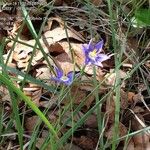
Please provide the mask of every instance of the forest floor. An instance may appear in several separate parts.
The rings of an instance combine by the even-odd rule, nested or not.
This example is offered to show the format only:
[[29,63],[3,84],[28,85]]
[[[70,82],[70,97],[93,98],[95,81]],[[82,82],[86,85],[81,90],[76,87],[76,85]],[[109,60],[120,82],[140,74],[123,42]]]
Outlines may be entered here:
[[0,150],[87,150],[150,150],[150,90],[149,86],[150,78],[150,31],[149,29],[150,21],[149,1],[145,0],[118,0],[114,1],[108,0],[34,0],[30,1],[26,0],[14,0],[16,1],[7,0],[0,3],[0,104]]

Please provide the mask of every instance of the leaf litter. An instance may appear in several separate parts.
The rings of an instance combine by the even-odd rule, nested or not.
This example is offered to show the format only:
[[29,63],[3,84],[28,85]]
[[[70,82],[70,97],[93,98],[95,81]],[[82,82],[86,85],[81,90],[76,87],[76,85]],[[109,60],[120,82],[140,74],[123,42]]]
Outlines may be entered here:
[[[95,68],[95,74],[93,72],[94,66],[85,64],[86,59],[95,63],[97,62],[96,49],[90,49],[90,44],[85,48],[89,50],[86,57],[83,50],[83,44],[90,42],[90,34],[88,30],[90,24],[86,13],[87,5],[73,1],[59,0],[54,2],[54,8],[56,13],[49,15],[48,19],[39,40],[48,59],[53,67],[53,68],[58,67],[63,71],[62,78],[70,72],[79,73],[84,67],[83,75],[79,75],[75,81],[71,84],[65,94],[60,96],[45,89],[39,85],[34,84],[26,80],[23,86],[22,90],[42,111],[47,109],[47,116],[53,125],[59,124],[59,126],[63,126],[58,136],[61,137],[72,127],[72,123],[77,123],[95,104],[95,96],[93,90],[95,89],[94,80],[94,75],[99,85],[97,89],[99,98],[108,95],[103,99],[101,114],[106,117],[104,120],[105,124],[104,131],[102,134],[105,142],[113,140],[114,132],[115,113],[116,103],[115,105],[116,96],[113,88],[117,79],[117,74],[115,70],[114,60],[115,54],[110,57],[109,60],[103,58],[105,61],[100,64],[101,67],[97,66]],[[149,74],[149,59],[144,62],[138,69],[137,73],[129,74],[138,62],[144,58],[144,52],[139,52],[145,48],[143,48],[141,42],[142,37],[135,38],[135,34],[141,34],[141,32],[131,33],[126,38],[125,34],[127,29],[125,26],[119,24],[120,28],[117,33],[118,33],[116,40],[122,44],[124,49],[122,53],[122,63],[119,74],[121,80],[120,87],[120,117],[118,129],[119,136],[120,138],[127,135],[130,131],[138,131],[149,126],[149,91],[141,73],[140,75],[140,67],[144,70],[144,75]],[[29,29],[25,25],[13,49],[14,40],[24,20],[13,20],[12,28],[3,23],[2,31],[0,28],[0,43],[5,35],[10,40],[5,46],[3,57],[5,64],[7,61],[7,66],[14,68],[26,73],[31,59],[36,40],[30,36]],[[68,139],[64,149],[91,150],[95,149],[98,146],[100,135],[98,131],[98,120],[96,110],[89,115],[84,123],[74,132],[73,136]],[[91,40],[96,43],[102,39],[104,39],[104,44],[102,50],[105,54],[101,55],[101,57],[108,53],[112,47],[110,33],[109,34],[110,28],[108,25],[106,12],[103,7],[107,6],[104,1],[91,0],[90,6],[97,8],[101,8],[102,14],[101,13],[102,20],[97,21],[97,17],[94,13],[91,28],[95,37]],[[28,73],[33,77],[45,82],[45,84],[57,86],[60,91],[62,85],[50,80],[55,75],[50,69],[39,47],[37,45]],[[128,138],[126,142],[125,138],[117,142],[117,150],[122,149],[125,145],[127,150],[148,150],[150,147],[150,139],[149,132],[144,131]],[[20,112],[24,114],[24,122],[25,132],[28,136],[32,135],[35,126],[38,122],[38,117],[27,107],[24,108],[24,104],[18,102]],[[1,84],[0,89],[1,102],[4,107],[4,114],[7,114],[6,120],[2,125],[5,129],[11,118],[12,110],[11,98],[8,89]],[[39,149],[44,142],[49,132],[44,124],[41,124],[36,144],[36,148]],[[6,141],[0,148],[1,150],[15,147],[19,148],[17,138],[16,136],[10,137],[6,135]],[[17,87],[21,88],[22,79],[18,76],[10,71],[8,73]],[[73,112],[84,100],[83,105],[79,112],[72,118],[72,122],[65,123]],[[0,12],[0,13],[5,19],[11,16],[15,17],[15,12],[12,14],[6,11]],[[9,133],[16,130],[15,123]],[[24,144],[30,140],[26,136],[25,139]],[[18,9],[16,15],[21,15]],[[88,20],[84,24],[81,20]],[[47,149],[50,149],[51,145],[47,145]],[[35,26],[37,22],[33,21],[33,25]],[[76,9],[76,14],[73,13],[74,9]],[[35,14],[29,14],[33,17]],[[70,10],[70,14],[66,12]],[[69,107],[70,103],[73,107]],[[147,46],[145,54],[148,48]],[[145,81],[149,83],[149,80]],[[127,4],[127,9],[129,9]]]

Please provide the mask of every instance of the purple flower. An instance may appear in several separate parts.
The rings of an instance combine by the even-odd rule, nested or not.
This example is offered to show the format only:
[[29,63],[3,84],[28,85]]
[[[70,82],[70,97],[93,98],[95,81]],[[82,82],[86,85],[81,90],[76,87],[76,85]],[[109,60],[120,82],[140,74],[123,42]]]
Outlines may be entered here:
[[66,75],[64,75],[63,71],[60,69],[56,67],[55,66],[56,76],[57,77],[52,77],[51,79],[59,83],[63,83],[67,85],[71,85],[73,81],[74,73],[73,71],[70,72]]
[[102,62],[110,58],[112,55],[100,54],[102,50],[103,45],[103,43],[104,45],[103,40],[97,43],[98,44],[94,44],[93,45],[92,40],[90,40],[89,44],[83,44],[83,51],[85,55],[85,64],[88,65],[93,64],[97,66],[103,67]]

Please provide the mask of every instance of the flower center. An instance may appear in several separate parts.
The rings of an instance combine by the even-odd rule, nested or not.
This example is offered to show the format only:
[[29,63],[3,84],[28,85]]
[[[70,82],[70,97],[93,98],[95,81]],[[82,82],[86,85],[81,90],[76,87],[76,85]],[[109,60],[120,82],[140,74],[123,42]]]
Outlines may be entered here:
[[92,50],[94,51],[89,52],[89,56],[90,58],[95,60],[96,56],[97,56],[96,49]]
[[63,76],[62,75],[61,80],[65,82],[68,81],[69,78],[67,76]]

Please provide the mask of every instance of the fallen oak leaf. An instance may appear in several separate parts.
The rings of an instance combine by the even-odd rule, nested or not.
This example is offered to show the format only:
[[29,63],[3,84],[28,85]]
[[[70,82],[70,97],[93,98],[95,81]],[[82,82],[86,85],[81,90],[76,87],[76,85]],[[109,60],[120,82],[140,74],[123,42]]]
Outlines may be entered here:
[[55,56],[64,52],[65,52],[65,50],[59,42],[57,42],[55,43],[50,45],[49,48],[50,53],[53,57],[53,54]]
[[[105,108],[106,106],[106,112],[108,116],[108,121],[109,123],[113,123],[115,119],[115,106],[116,108],[115,103],[115,101],[116,97],[114,93],[112,91],[107,97],[106,104]],[[128,96],[126,92],[121,89],[120,92],[120,106],[121,110],[125,110],[128,106],[129,105],[128,102],[127,96]]]
[[[107,132],[106,130],[105,136],[106,136],[108,140],[112,140],[113,139],[114,131],[114,124],[115,123],[111,124],[110,128],[109,128]],[[118,134],[119,132],[119,137],[125,136],[127,133],[127,128],[120,122],[119,121]]]
[[91,116],[90,114],[85,122],[85,126],[87,126],[89,128],[97,128],[98,126],[97,118],[95,114],[91,114]]
[[[80,88],[76,85],[75,85],[71,87],[71,93],[70,93],[73,100],[73,104],[78,105],[84,100],[85,100],[84,105],[83,105],[85,110],[88,110],[90,107],[92,103],[95,99],[94,95],[88,96],[87,91],[83,90],[80,89],[82,88]],[[63,104],[68,104],[70,101],[70,99],[66,97],[64,101],[63,100]],[[86,101],[85,99],[86,97]]]
[[51,73],[50,74],[50,69],[49,68],[45,66],[46,67],[41,67],[37,69],[36,70],[37,74],[36,72],[36,78],[43,80],[48,79],[49,79],[49,77]]
[[127,150],[135,150],[133,138],[132,137],[129,141],[128,145],[127,146]]
[[33,133],[35,127],[38,122],[39,118],[38,116],[34,116],[30,117],[26,117],[25,122],[25,127],[30,135]]
[[75,71],[80,71],[76,68],[75,70],[75,67],[67,53],[63,53],[55,57],[55,62],[59,68],[61,68],[63,70],[64,74],[67,74],[68,72]]
[[[75,34],[71,31],[72,30],[66,29],[67,30],[60,28],[62,27],[56,27],[56,28],[50,31],[45,32],[43,35],[43,42],[45,39],[47,43],[55,43],[60,41],[64,39],[71,38],[75,39],[82,42],[84,41],[82,40]],[[67,31],[67,36],[66,34]]]
[[[114,86],[116,79],[116,71],[115,73],[114,69],[110,69],[110,73],[107,73],[105,76],[106,79],[105,84],[111,86],[109,85]],[[127,77],[127,73],[121,70],[119,70],[120,78],[123,79],[126,77]],[[121,86],[124,87],[125,83],[123,82]]]
[[128,101],[129,103],[133,103],[134,102],[133,98],[135,95],[135,93],[131,92],[126,93],[128,94]]
[[90,0],[92,4],[96,6],[97,7],[99,7],[101,5],[102,1],[103,0]]
[[42,88],[37,86],[38,85],[35,85],[29,84],[29,87],[27,87],[23,88],[23,92],[24,92],[26,96],[30,97],[34,103],[38,106],[40,106],[40,102],[39,101],[41,98],[42,92]]
[[136,150],[148,150],[150,148],[149,145],[150,147],[149,136],[145,133],[139,133],[141,134],[134,135],[133,138],[134,145]]
[[86,131],[82,130],[84,131],[77,131],[82,133],[79,134],[79,133],[77,134],[81,135],[77,137],[75,136],[73,136],[72,141],[73,139],[73,143],[75,143],[75,144],[83,149],[90,150],[94,150],[96,148],[98,140],[98,133],[96,132],[93,131],[95,130],[84,130]]
[[[65,41],[60,41],[59,43],[63,48],[66,53],[67,53],[69,58],[72,59],[72,53],[74,56],[74,58],[73,58],[76,63],[80,66],[84,66],[84,61],[85,57],[83,52],[82,49],[82,44],[75,43],[71,42],[69,43]],[[71,47],[71,51],[70,49]]]
[[[52,31],[53,30],[52,28],[54,23],[56,22],[56,23],[60,25],[58,26],[59,25],[55,26],[55,30],[56,28],[60,28],[62,29],[61,33],[64,32],[64,29],[66,33],[67,31],[68,36],[67,34],[68,38],[70,38],[75,39],[81,42],[85,41],[84,37],[78,32],[69,26],[67,26],[62,18],[58,16],[54,17],[52,17],[48,18],[47,23],[48,25],[45,30],[50,31],[48,30]],[[64,38],[62,35],[61,37],[64,39]],[[66,35],[65,36],[66,38]]]
[[[81,83],[80,81],[81,84],[80,89],[83,90],[90,92],[94,90],[95,88],[95,86],[93,84],[93,77],[89,77],[84,75],[81,77]],[[103,94],[104,93],[108,90],[108,86],[107,88],[106,86],[102,84],[98,84],[100,85],[99,88],[99,93]]]

